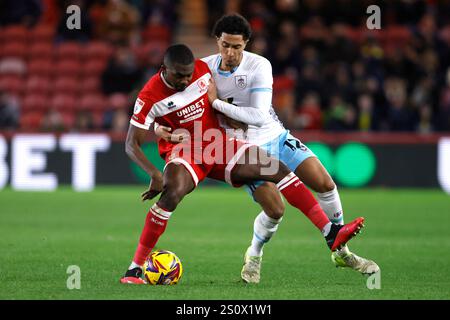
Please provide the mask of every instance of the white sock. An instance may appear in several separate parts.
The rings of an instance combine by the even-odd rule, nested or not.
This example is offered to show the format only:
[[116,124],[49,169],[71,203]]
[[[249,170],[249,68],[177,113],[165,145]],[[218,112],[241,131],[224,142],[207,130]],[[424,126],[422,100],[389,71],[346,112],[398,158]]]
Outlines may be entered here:
[[328,235],[331,229],[332,223],[330,222],[328,222],[321,231],[322,234],[325,238]]
[[138,267],[141,268],[142,268],[142,266],[137,264],[133,261],[132,262],[129,267],[128,270],[131,270]]
[[343,225],[344,221],[342,205],[340,199],[336,185],[333,190],[323,193],[317,193],[318,202],[328,217],[331,222],[336,224]]
[[281,222],[282,218],[278,219],[274,219],[270,217],[263,211],[255,218],[254,224],[254,231],[251,245],[248,254],[251,256],[262,256],[262,251],[264,244],[268,242],[275,233],[278,228],[279,223]]

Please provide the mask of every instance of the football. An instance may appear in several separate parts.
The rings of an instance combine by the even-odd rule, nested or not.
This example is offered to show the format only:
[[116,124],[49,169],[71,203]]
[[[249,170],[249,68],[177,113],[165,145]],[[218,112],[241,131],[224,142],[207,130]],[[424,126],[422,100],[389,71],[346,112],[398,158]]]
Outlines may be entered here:
[[157,250],[152,252],[146,260],[144,266],[144,276],[149,285],[173,285],[178,283],[182,275],[182,265],[180,259],[172,252],[164,250]]

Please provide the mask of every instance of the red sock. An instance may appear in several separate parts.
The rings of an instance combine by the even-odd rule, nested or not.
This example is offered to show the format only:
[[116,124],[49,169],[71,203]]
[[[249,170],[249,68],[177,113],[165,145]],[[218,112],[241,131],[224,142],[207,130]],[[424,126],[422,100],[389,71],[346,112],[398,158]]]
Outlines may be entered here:
[[149,211],[147,215],[144,227],[140,238],[139,243],[134,256],[133,261],[135,263],[142,266],[144,264],[145,260],[152,250],[160,237],[166,229],[167,222],[172,212],[165,211],[155,204]]
[[312,194],[293,172],[292,172],[281,180],[277,185],[278,188],[283,195],[290,204],[302,211],[309,220],[321,231],[330,221],[329,219]]

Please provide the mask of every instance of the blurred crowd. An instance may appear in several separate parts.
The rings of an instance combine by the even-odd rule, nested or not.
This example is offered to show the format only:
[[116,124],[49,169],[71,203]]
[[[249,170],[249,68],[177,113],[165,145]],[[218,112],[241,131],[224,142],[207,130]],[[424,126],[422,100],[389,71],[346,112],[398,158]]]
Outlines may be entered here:
[[[196,0],[205,2],[209,19],[206,32],[210,32],[215,21],[224,13],[238,11],[248,19],[254,33],[247,49],[266,57],[272,62],[274,77],[274,107],[281,120],[289,129],[340,131],[392,131],[429,132],[450,131],[450,0],[395,0],[391,1],[333,0]],[[107,130],[114,132],[125,132],[137,92],[151,75],[159,69],[165,49],[173,40],[179,20],[177,7],[182,0],[68,0],[1,0],[0,5],[0,130],[75,131]],[[381,8],[381,30],[369,30],[366,25],[368,6],[374,4]],[[76,4],[81,10],[81,29],[69,30],[66,24],[68,15],[66,8]]]
[[[317,0],[277,0],[273,1],[241,1],[241,13],[249,19],[253,29],[253,38],[249,49],[266,57],[271,61],[275,78],[274,105],[282,120],[289,128],[336,131],[352,130],[365,131],[410,131],[423,132],[450,131],[450,0],[433,0],[425,1],[411,0],[389,1],[340,0],[335,1]],[[365,24],[369,16],[366,12],[367,6],[377,4],[381,10],[381,30],[369,30]]]

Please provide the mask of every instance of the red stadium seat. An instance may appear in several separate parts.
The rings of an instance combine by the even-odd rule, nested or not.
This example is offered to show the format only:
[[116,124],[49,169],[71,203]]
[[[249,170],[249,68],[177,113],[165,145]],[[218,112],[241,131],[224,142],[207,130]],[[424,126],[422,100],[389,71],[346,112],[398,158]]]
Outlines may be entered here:
[[34,112],[38,111],[39,112],[43,112],[47,111],[50,107],[49,102],[47,98],[47,95],[40,93],[42,94],[27,94],[23,100],[22,105],[22,109],[23,113]]
[[35,112],[30,112],[22,113],[22,114],[19,121],[20,123],[20,129],[24,131],[38,131],[41,126],[43,117],[43,113],[34,111]]
[[28,39],[28,31],[25,26],[19,25],[13,25],[5,28],[4,28],[2,33],[3,35],[2,37],[5,44],[7,43],[14,42],[26,43]]
[[79,102],[78,107],[81,110],[90,110],[103,111],[107,106],[107,98],[104,96],[100,94],[89,94],[82,96],[82,97]]
[[103,72],[105,69],[108,62],[107,60],[100,59],[96,59],[94,60],[90,60],[86,62],[83,66],[83,74],[85,77],[96,76],[100,76]]
[[27,48],[25,43],[19,42],[6,42],[3,46],[0,54],[3,58],[8,57],[15,57],[23,59],[26,57],[27,53]]
[[54,55],[54,48],[52,44],[50,43],[40,42],[39,42],[32,44],[28,51],[28,57],[31,59],[42,58],[49,59],[53,59]]
[[47,95],[52,87],[48,77],[42,76],[32,76],[27,79],[25,86],[25,91],[27,95],[30,94],[43,94]]
[[150,25],[146,27],[142,33],[142,38],[144,42],[152,41],[153,42],[157,41],[161,42],[165,42],[169,43],[171,39],[171,33],[170,29],[166,26],[162,25]]
[[54,83],[54,89],[57,93],[73,95],[78,93],[79,87],[79,82],[76,78],[72,77],[64,77],[64,76],[56,79]]
[[64,123],[66,127],[70,128],[74,127],[75,123],[75,115],[73,111],[65,111],[61,113],[62,118]]
[[60,60],[79,60],[81,56],[81,52],[83,51],[83,48],[79,43],[75,42],[66,42],[58,45],[55,48],[56,57]]
[[34,75],[35,76],[45,76],[47,77],[53,74],[55,69],[55,66],[50,59],[32,59],[28,64],[28,75],[30,76]]
[[34,43],[44,42],[45,43],[52,43],[54,38],[55,33],[55,29],[51,26],[47,25],[38,25],[31,30],[29,34],[29,40]]
[[18,75],[2,75],[0,78],[0,90],[5,92],[19,96],[23,93],[24,89],[24,82],[22,77]]
[[76,108],[77,104],[77,101],[74,95],[65,94],[61,93],[58,93],[52,97],[50,101],[50,107],[59,111],[63,112],[68,111],[72,111]]
[[88,43],[83,51],[84,58],[89,60],[98,58],[101,59],[108,60],[112,53],[113,52],[113,48],[107,43],[99,41],[92,41]]
[[97,76],[89,76],[84,78],[83,78],[80,84],[80,93],[84,95],[98,93],[100,90],[100,78]]
[[82,68],[83,64],[78,60],[63,60],[56,63],[54,71],[54,74],[58,76],[69,76],[73,77],[77,76],[83,71]]

